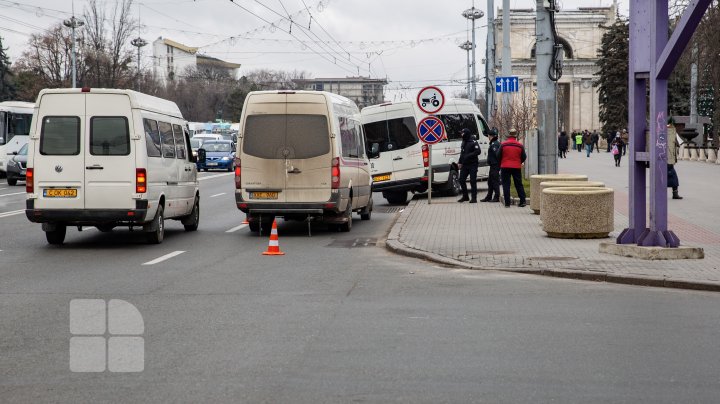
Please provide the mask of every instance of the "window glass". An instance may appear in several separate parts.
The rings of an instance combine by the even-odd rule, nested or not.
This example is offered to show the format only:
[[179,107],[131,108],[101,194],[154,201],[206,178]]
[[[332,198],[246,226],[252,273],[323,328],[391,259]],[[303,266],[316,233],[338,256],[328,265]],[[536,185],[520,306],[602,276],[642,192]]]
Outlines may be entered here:
[[285,135],[287,124],[286,115],[251,115],[246,117],[245,132],[243,139],[243,152],[249,155],[261,158],[270,159],[283,159],[282,150],[285,143]]
[[113,156],[125,156],[130,154],[130,140],[128,122],[125,117],[92,117],[90,121],[90,152],[92,155]]
[[179,159],[186,159],[187,155],[186,154],[186,147],[185,142],[183,136],[184,136],[182,127],[180,125],[172,125],[173,129],[175,145],[176,149],[176,157]]
[[192,149],[195,150],[200,148],[202,144],[202,142],[200,139],[194,138],[190,138],[189,140]]
[[485,136],[489,136],[490,134],[491,129],[489,127],[487,123],[481,115],[477,114],[476,117],[478,121],[480,124],[482,132]]
[[341,117],[338,119],[339,123],[341,144],[342,152],[342,156],[349,158],[359,158],[358,150],[359,148],[357,132],[354,122],[345,117]]
[[413,117],[406,117],[370,123],[363,125],[366,140],[368,147],[373,143],[379,143],[379,152],[385,152],[391,150],[397,150],[404,149],[419,142],[416,132],[417,128]]
[[473,114],[448,114],[444,115],[438,115],[445,126],[448,141],[462,141],[462,135],[461,130],[465,128],[469,129],[472,135],[477,139],[478,135],[478,129]]
[[162,153],[164,158],[175,158],[175,146],[173,137],[172,126],[170,123],[159,121],[158,125],[160,132],[162,143]]
[[306,159],[324,155],[330,153],[330,133],[326,116],[322,115],[287,115],[287,130],[286,145],[290,151],[288,158],[301,159]]
[[80,152],[80,118],[75,116],[48,116],[43,119],[41,132],[40,151],[41,155],[78,155]]
[[362,126],[359,121],[352,121],[352,122],[356,129],[357,138],[358,152],[358,156],[363,159],[366,155],[365,145],[365,141]]
[[145,118],[143,121],[144,123],[145,136],[146,142],[147,156],[152,157],[161,157],[161,143],[159,131],[157,121]]
[[18,151],[18,155],[27,155],[28,146],[27,142],[26,144],[22,146],[20,150]]
[[267,115],[251,115],[246,118],[245,129],[243,140],[243,152],[252,156],[270,159],[305,159],[320,156],[330,152],[330,144],[327,118],[322,115],[297,115],[269,114]]
[[[7,113],[8,124],[7,131],[7,139],[5,139],[5,142],[9,142],[13,137],[17,135],[21,135],[28,136],[30,131],[30,127],[32,118],[32,114],[21,114]],[[0,137],[2,137],[1,133]]]
[[229,142],[212,141],[208,141],[203,144],[202,148],[206,150],[206,152],[233,152],[232,144]]

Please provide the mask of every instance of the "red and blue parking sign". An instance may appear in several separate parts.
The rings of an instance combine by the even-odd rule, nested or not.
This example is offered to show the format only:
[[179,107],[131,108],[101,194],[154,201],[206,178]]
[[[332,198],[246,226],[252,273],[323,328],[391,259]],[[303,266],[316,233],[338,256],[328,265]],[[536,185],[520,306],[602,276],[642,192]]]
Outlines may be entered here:
[[434,116],[430,116],[422,119],[418,124],[417,133],[420,140],[427,144],[434,144],[442,141],[445,137],[445,129],[444,125],[440,119]]

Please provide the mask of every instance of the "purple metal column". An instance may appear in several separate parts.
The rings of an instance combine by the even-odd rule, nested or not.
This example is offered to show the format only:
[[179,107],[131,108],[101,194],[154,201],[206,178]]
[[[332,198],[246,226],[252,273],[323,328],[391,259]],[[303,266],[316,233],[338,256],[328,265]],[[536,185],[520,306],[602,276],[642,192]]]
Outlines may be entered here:
[[[629,226],[617,238],[618,244],[635,244],[646,246],[677,247],[680,243],[678,237],[667,228],[667,114],[667,80],[700,21],[711,0],[691,0],[668,42],[668,0],[631,0],[630,8],[629,90],[630,152],[630,173]],[[650,174],[650,229],[646,228],[646,177],[645,168],[649,162]],[[647,99],[646,94],[646,79],[650,84],[650,127],[646,128]],[[650,150],[645,150],[647,128],[650,133]]]

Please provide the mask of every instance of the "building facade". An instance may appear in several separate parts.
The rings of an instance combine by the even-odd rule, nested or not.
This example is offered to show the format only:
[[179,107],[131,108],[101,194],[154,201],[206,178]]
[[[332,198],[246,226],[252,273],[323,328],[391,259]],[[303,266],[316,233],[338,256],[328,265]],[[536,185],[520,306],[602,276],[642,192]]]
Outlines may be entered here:
[[337,94],[353,100],[357,104],[359,108],[363,108],[367,106],[379,104],[384,101],[384,86],[388,84],[387,80],[383,79],[375,79],[363,77],[348,77],[344,78],[323,78],[294,80],[300,89],[306,90],[325,91]]
[[164,84],[179,77],[186,72],[188,68],[195,68],[199,71],[203,71],[203,69],[219,69],[226,70],[230,77],[234,79],[238,78],[239,69],[242,65],[227,62],[211,57],[197,54],[199,48],[195,47],[190,47],[166,38],[160,37],[153,42],[153,68],[154,76]]
[[[562,10],[555,14],[556,28],[560,42],[564,47],[563,73],[557,87],[558,113],[558,131],[592,130],[601,128],[599,117],[600,112],[598,90],[593,84],[597,77],[598,68],[596,64],[605,26],[610,26],[615,22],[617,14],[617,4],[609,7],[587,7],[574,10]],[[536,72],[535,48],[536,38],[535,17],[536,9],[510,9],[510,36],[512,75],[518,76],[521,82],[519,93],[535,95],[537,74],[548,74],[548,72]],[[494,64],[496,76],[501,76],[503,43],[502,26],[502,10],[498,10],[494,25],[496,55]]]

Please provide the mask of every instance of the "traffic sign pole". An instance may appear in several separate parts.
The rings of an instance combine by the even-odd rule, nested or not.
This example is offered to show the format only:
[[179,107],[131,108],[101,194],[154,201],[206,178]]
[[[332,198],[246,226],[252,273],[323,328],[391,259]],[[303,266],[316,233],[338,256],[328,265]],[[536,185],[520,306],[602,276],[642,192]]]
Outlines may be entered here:
[[430,206],[432,199],[432,184],[433,180],[432,159],[432,144],[428,144],[428,153],[429,151],[428,160],[429,171],[428,176],[428,203]]

